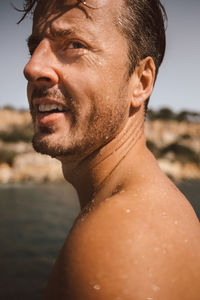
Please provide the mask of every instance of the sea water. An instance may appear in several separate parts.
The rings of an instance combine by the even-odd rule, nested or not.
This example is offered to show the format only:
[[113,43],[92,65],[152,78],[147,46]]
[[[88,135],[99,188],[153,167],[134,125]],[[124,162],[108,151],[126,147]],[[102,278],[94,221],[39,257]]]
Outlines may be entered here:
[[[0,185],[0,299],[5,300],[38,300],[42,298],[43,291],[56,258],[65,238],[71,227],[74,220],[80,211],[77,194],[69,184],[65,183],[48,183],[39,185],[32,184],[6,185]],[[178,185],[193,206],[200,219],[200,182],[186,182]]]

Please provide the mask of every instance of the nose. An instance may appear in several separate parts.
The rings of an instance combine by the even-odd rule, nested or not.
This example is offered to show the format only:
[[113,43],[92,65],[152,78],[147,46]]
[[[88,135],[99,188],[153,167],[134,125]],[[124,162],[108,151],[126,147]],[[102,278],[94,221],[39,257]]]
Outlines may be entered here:
[[52,50],[48,40],[42,40],[35,50],[29,61],[25,67],[24,70],[24,75],[27,80],[31,83],[37,86],[43,85],[44,86],[45,85],[49,87],[53,86],[57,84],[59,79],[58,76],[55,66],[56,62],[55,61],[55,56]]

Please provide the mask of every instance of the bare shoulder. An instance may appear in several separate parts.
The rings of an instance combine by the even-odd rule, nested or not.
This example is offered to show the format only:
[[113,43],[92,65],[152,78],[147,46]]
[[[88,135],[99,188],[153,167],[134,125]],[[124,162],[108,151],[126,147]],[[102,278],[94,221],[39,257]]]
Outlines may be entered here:
[[55,274],[58,278],[54,276],[54,281],[63,282],[66,295],[65,299],[101,299],[105,300],[120,299],[169,299],[174,300],[183,299],[198,300],[200,291],[199,281],[200,273],[200,232],[199,223],[191,207],[181,196],[177,196],[174,202],[166,196],[156,198],[140,195],[140,201],[134,201],[135,191],[130,193],[122,193],[108,199],[96,207],[88,214],[79,219],[70,234],[62,250],[58,260]]

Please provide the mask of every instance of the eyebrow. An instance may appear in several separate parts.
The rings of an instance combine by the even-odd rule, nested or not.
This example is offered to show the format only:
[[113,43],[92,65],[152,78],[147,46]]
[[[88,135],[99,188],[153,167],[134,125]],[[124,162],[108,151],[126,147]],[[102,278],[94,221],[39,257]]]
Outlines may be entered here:
[[[58,29],[52,28],[50,29],[50,33],[46,34],[47,37],[51,38],[63,38],[70,35],[74,35],[77,34],[77,28],[71,27],[73,28],[65,29]],[[36,42],[42,39],[44,37],[38,37],[40,36],[33,33],[26,40],[28,45],[32,43]],[[79,27],[78,32],[79,34],[82,33],[82,32]]]
[[76,29],[72,27],[73,28],[63,29],[59,29],[51,28],[50,33],[50,35],[54,38],[61,38],[71,35],[75,34],[77,31],[77,29]]
[[[44,34],[36,34],[34,33],[32,34],[26,39],[27,45],[29,49],[33,46],[37,44],[46,36],[47,38],[54,39],[63,39],[68,36],[73,35],[78,36],[76,35],[80,35],[80,34],[84,36],[84,34],[85,32],[80,29],[82,28],[78,28],[74,26],[71,27],[66,29],[51,27],[49,31],[51,32]],[[88,39],[93,40],[93,36],[92,31],[89,31],[88,29],[87,33],[89,35]]]

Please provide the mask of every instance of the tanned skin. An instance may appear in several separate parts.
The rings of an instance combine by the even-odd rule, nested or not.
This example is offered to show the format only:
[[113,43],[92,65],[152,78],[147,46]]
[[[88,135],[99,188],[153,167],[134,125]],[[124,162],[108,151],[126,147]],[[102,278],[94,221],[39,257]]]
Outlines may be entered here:
[[[81,212],[77,218],[63,246],[49,279],[44,298],[46,300],[148,300],[198,300],[200,296],[200,229],[198,219],[189,203],[175,186],[161,171],[154,157],[147,148],[143,130],[145,102],[152,93],[155,76],[155,66],[151,57],[147,57],[138,64],[132,75],[128,78],[128,48],[126,39],[119,31],[115,23],[123,4],[122,0],[95,1],[99,9],[91,9],[81,4],[77,6],[59,9],[52,0],[50,5],[39,4],[34,13],[32,36],[28,39],[31,57],[24,71],[28,84],[28,97],[35,129],[33,145],[36,151],[48,154],[61,160],[64,177],[74,185],[78,193],[81,207]],[[40,104],[60,104],[64,108],[62,112],[41,113]]]

